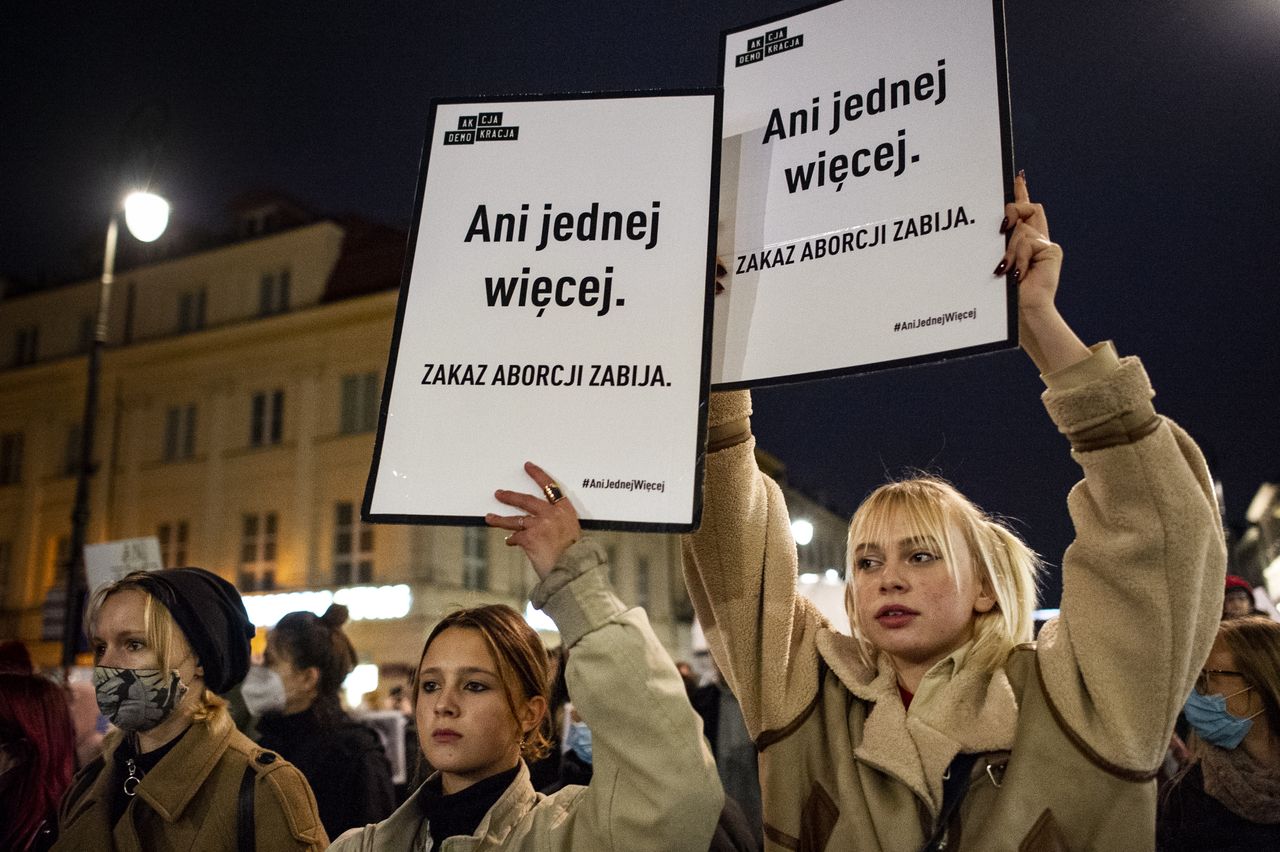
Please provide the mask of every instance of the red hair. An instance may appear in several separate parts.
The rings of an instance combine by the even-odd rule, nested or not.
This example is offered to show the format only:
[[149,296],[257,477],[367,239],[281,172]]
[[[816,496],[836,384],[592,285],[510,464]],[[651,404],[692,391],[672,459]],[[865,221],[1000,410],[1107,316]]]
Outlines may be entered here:
[[0,732],[9,753],[21,763],[11,771],[14,777],[2,799],[0,826],[0,848],[25,850],[43,821],[56,819],[58,803],[71,782],[75,763],[75,737],[68,707],[68,697],[61,687],[42,675],[0,674]]

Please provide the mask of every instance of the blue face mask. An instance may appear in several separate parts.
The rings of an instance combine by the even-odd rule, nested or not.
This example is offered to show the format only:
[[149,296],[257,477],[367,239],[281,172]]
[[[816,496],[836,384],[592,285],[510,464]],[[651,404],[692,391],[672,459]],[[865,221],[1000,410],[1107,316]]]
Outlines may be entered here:
[[569,750],[573,751],[583,762],[590,764],[592,760],[592,740],[590,728],[584,722],[571,722],[566,737],[565,743]]
[[1262,711],[1245,718],[1241,718],[1229,712],[1226,707],[1226,699],[1253,688],[1246,687],[1228,696],[1217,694],[1203,695],[1193,690],[1185,703],[1184,712],[1190,725],[1201,738],[1213,745],[1226,749],[1233,749],[1237,747],[1251,728],[1253,717],[1259,715]]

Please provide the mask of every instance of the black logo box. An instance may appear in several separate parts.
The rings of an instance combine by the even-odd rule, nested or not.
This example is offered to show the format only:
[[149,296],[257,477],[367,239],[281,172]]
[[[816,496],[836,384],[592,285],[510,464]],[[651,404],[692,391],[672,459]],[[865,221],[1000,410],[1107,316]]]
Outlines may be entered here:
[[762,36],[758,36],[748,40],[747,47],[747,51],[754,51],[763,48],[765,44],[771,43],[785,39],[787,35],[787,27],[783,27],[768,31]]
[[458,123],[458,130],[473,130],[479,127],[494,127],[501,126],[503,113],[501,112],[482,112],[477,115],[465,116],[460,116]]

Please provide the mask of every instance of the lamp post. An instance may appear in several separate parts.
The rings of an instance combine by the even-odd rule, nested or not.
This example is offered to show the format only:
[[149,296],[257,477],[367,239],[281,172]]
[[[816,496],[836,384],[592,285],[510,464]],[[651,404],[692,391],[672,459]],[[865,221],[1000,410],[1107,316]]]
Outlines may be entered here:
[[134,192],[125,199],[123,205],[112,213],[107,229],[103,268],[98,294],[96,321],[87,359],[87,378],[80,441],[75,500],[71,517],[70,553],[66,571],[66,595],[63,628],[63,668],[74,666],[78,639],[81,629],[84,564],[83,550],[90,511],[89,504],[90,479],[94,471],[92,458],[97,408],[101,352],[107,338],[110,302],[121,211],[129,231],[140,241],[151,242],[159,238],[167,226],[169,205],[163,198],[147,192]]

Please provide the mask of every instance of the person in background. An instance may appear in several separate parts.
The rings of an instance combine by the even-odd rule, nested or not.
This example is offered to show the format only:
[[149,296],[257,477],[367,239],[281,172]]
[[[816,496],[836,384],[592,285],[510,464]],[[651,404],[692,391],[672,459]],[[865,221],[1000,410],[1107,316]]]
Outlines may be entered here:
[[1191,852],[1195,850],[1241,850],[1280,849],[1280,625],[1264,617],[1246,616],[1223,621],[1209,655],[1186,702],[1185,714],[1193,732],[1191,763],[1162,790],[1157,825],[1158,848],[1172,852]]
[[1222,613],[1222,620],[1247,616],[1264,615],[1256,606],[1253,587],[1243,578],[1236,575],[1228,574],[1225,580],[1225,590]]
[[414,703],[422,749],[436,772],[387,820],[341,836],[332,852],[407,852],[426,849],[520,850],[524,852],[600,852],[607,850],[704,851],[711,838],[723,800],[719,779],[675,667],[640,609],[625,607],[608,587],[604,548],[581,537],[576,510],[549,476],[534,464],[524,466],[546,498],[499,490],[496,499],[523,512],[513,516],[488,515],[485,522],[511,531],[506,543],[523,548],[539,578],[531,600],[555,620],[568,650],[567,679],[582,717],[593,726],[594,777],[588,786],[567,786],[550,797],[534,792],[527,763],[548,750],[549,659],[539,637],[516,610],[501,604],[454,611],[436,625],[426,639],[415,677]]
[[[321,617],[305,610],[284,615],[268,635],[265,659],[269,682],[276,682],[277,711],[262,713],[257,723],[259,745],[274,750],[301,770],[312,788],[327,835],[336,837],[348,829],[384,819],[395,807],[391,768],[377,732],[349,716],[341,705],[339,690],[358,660],[355,650],[343,629],[349,615],[346,607],[335,603]],[[246,698],[254,698],[259,707],[261,699],[251,693]]]
[[68,709],[67,695],[60,686],[47,678],[32,673],[28,658],[25,673],[19,660],[11,660],[0,673],[0,850],[19,852],[49,849],[56,836],[58,804],[71,781],[75,767],[75,736]]
[[85,681],[72,681],[66,685],[70,715],[75,733],[76,765],[77,769],[87,766],[102,752],[104,738],[108,729],[108,724],[97,706],[96,695],[92,683]]
[[253,630],[238,592],[226,580],[200,568],[180,568],[149,572],[135,572],[92,593],[85,619],[95,663],[93,677],[99,709],[117,729],[105,737],[102,754],[77,774],[60,807],[57,850],[102,852],[181,849],[220,850],[323,850],[328,842],[309,787],[299,771],[275,753],[259,748],[235,728],[219,695],[242,681],[248,669]]
[[746,728],[739,702],[727,685],[719,668],[712,659],[710,678],[706,683],[696,689],[691,697],[691,703],[704,721],[704,734],[711,748],[727,798],[736,802],[744,815],[744,823],[749,826],[756,846],[763,845],[761,798],[757,752]]

